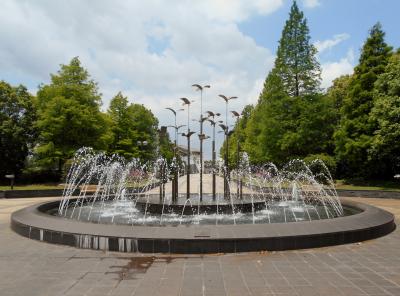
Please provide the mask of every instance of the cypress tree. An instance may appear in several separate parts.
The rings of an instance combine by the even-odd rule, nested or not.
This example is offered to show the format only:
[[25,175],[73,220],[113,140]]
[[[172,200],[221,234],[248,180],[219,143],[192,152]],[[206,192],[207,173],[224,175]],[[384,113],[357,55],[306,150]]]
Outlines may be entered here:
[[382,177],[391,178],[396,174],[400,173],[400,50],[392,56],[386,68],[384,73],[380,75],[375,83],[374,96],[374,107],[372,108],[370,120],[377,124],[372,143],[372,147],[369,151],[369,159],[373,160],[377,164],[376,171]]
[[391,55],[391,47],[387,45],[384,39],[385,34],[379,22],[371,28],[369,36],[363,46],[358,64],[354,70],[354,74],[350,83],[348,93],[344,100],[341,110],[341,119],[339,128],[335,134],[335,142],[336,146],[335,150],[342,172],[346,176],[369,178],[374,175],[374,165],[372,160],[368,160],[368,151],[371,147],[373,135],[377,127],[374,121],[369,120],[371,110],[374,104],[373,92],[374,88],[374,84],[379,74],[383,73]]
[[321,69],[316,57],[317,50],[310,42],[309,27],[308,29],[307,20],[299,9],[295,0],[293,1],[288,20],[286,21],[279,44],[275,65],[274,74],[279,76],[282,81],[283,86],[288,95],[297,97],[301,95],[313,94],[319,91]]
[[249,155],[252,162],[257,163],[268,161],[283,163],[294,157],[302,157],[310,153],[320,153],[323,146],[318,143],[313,128],[322,129],[320,125],[316,124],[317,116],[307,116],[307,112],[314,112],[322,107],[314,104],[320,104],[321,98],[318,94],[320,90],[320,66],[316,58],[316,49],[310,42],[309,30],[306,19],[298,7],[296,1],[293,1],[289,16],[284,27],[278,48],[274,67],[267,76],[259,100],[252,113],[246,129],[246,139],[245,148]]

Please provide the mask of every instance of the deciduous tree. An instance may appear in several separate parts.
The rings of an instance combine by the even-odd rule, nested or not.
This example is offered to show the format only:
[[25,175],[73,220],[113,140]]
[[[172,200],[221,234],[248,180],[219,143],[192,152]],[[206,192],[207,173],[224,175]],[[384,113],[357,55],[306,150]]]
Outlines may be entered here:
[[77,149],[83,146],[88,146],[98,149],[106,149],[107,126],[105,116],[100,111],[101,97],[96,83],[91,79],[87,70],[82,67],[78,57],[74,57],[68,65],[61,65],[61,69],[55,74],[51,74],[51,83],[47,85],[41,85],[37,94],[38,100],[38,112],[39,118],[37,122],[37,126],[40,132],[39,137],[39,144],[36,149],[36,153],[39,159],[39,163],[47,167],[57,166],[60,171],[65,160],[71,157]]
[[111,128],[112,140],[109,149],[110,153],[116,153],[128,159],[135,158],[139,158],[145,161],[147,160],[154,159],[157,146],[157,131],[158,121],[150,110],[139,104],[129,104],[127,97],[124,97],[120,92],[112,99],[108,111],[111,121]]
[[20,173],[24,166],[24,162],[33,146],[36,134],[34,123],[36,119],[36,111],[34,101],[34,97],[29,93],[25,87],[21,85],[14,87],[3,81],[0,81],[0,168],[0,180],[5,174]]

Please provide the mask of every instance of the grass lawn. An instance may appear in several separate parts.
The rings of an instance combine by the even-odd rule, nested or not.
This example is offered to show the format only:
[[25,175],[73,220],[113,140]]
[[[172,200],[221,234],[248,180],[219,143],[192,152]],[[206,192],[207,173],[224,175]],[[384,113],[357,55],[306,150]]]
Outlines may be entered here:
[[[14,190],[33,190],[52,189],[62,189],[65,187],[54,184],[33,184],[29,185],[14,185]],[[9,190],[12,188],[9,186],[0,186],[0,190]]]
[[400,180],[398,181],[351,181],[337,180],[336,179],[335,184],[336,189],[357,190],[373,190],[394,191],[400,191]]

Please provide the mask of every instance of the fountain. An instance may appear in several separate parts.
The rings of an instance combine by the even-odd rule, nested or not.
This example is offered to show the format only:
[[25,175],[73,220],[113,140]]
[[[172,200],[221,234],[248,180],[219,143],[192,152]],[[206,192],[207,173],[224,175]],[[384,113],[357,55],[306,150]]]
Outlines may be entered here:
[[[331,175],[322,161],[317,160],[309,165],[300,160],[293,160],[280,170],[273,163],[262,166],[251,166],[244,152],[237,168],[228,172],[221,162],[214,167],[217,191],[213,195],[212,174],[203,176],[203,194],[196,190],[200,184],[195,182],[196,174],[190,175],[192,187],[189,195],[182,191],[173,193],[175,171],[178,161],[168,164],[162,157],[151,163],[142,163],[138,158],[128,162],[118,156],[95,152],[89,148],[83,148],[77,152],[67,178],[63,196],[61,200],[27,208],[12,214],[12,226],[15,231],[30,238],[86,248],[131,252],[135,251],[146,252],[193,253],[250,251],[259,250],[279,250],[323,246],[364,240],[384,235],[394,229],[393,214],[367,205],[346,201],[341,202],[334,187]],[[181,176],[179,188],[184,191],[186,176]]]
[[[309,167],[303,161],[297,160],[291,161],[281,172],[272,163],[262,167],[252,167],[244,160],[238,171],[231,171],[231,176],[237,176],[235,180],[230,177],[229,187],[235,187],[240,182],[245,189],[245,193],[231,193],[236,190],[229,190],[229,197],[222,194],[222,190],[213,198],[210,186],[208,186],[208,193],[192,193],[188,196],[183,192],[174,197],[173,190],[165,191],[165,187],[173,188],[174,182],[164,177],[171,174],[176,163],[169,165],[161,158],[153,163],[143,164],[138,160],[127,162],[116,156],[108,156],[103,153],[94,153],[92,149],[85,148],[78,151],[66,180],[67,185],[57,211],[51,211],[53,215],[75,220],[98,223],[154,226],[161,225],[204,224],[208,225],[225,224],[246,224],[306,221],[334,218],[352,214],[354,210],[342,207],[333,186],[332,179],[323,162],[317,161]],[[318,177],[324,181],[324,186],[318,182],[311,169],[316,164],[323,168]],[[221,184],[225,182],[220,176],[224,175],[225,166],[220,166],[220,170],[217,174]],[[79,195],[73,195],[79,188]]]
[[[383,210],[363,204],[338,198],[331,175],[322,161],[317,160],[308,165],[300,160],[293,160],[281,169],[271,163],[260,166],[251,166],[247,154],[240,151],[239,135],[237,139],[236,167],[228,166],[229,145],[225,145],[223,161],[216,162],[215,141],[215,126],[221,127],[227,144],[232,133],[228,120],[228,102],[238,97],[219,95],[225,102],[225,121],[215,119],[221,114],[207,111],[208,117],[202,114],[203,89],[211,86],[193,84],[200,93],[200,149],[199,174],[191,174],[190,141],[195,132],[190,129],[190,106],[193,101],[186,98],[180,98],[187,111],[187,132],[180,134],[187,138],[187,164],[185,168],[181,167],[177,150],[178,131],[183,125],[178,126],[176,120],[177,109],[168,108],[174,116],[175,141],[173,162],[169,163],[161,157],[152,162],[142,163],[140,159],[127,161],[119,156],[96,152],[89,148],[83,148],[77,151],[67,178],[62,199],[25,208],[12,214],[11,221],[12,229],[23,236],[47,242],[86,248],[125,252],[206,253],[217,253],[268,250],[281,250],[316,247],[361,241],[378,237],[391,232],[395,227],[393,215]],[[212,148],[212,173],[203,174],[202,143],[209,137],[203,133],[203,123],[207,120],[213,127]],[[240,114],[234,110],[230,112],[236,117],[238,127]],[[187,176],[179,176],[184,170]]]

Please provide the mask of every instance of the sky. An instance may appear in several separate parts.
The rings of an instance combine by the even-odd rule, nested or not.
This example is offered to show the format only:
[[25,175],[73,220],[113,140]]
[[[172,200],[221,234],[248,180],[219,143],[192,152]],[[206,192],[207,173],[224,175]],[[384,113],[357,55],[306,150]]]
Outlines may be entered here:
[[[200,96],[191,85],[195,83],[212,85],[203,94],[203,110],[225,113],[225,104],[217,95],[238,96],[229,106],[229,110],[241,111],[244,105],[256,103],[266,76],[273,66],[279,39],[291,6],[292,0],[130,0],[35,0],[2,0],[0,12],[0,79],[15,85],[24,84],[34,95],[40,83],[50,83],[50,73],[58,72],[60,64],[68,64],[73,57],[78,55],[83,65],[98,84],[103,100],[102,111],[107,110],[110,100],[120,91],[133,103],[142,104],[151,109],[162,125],[173,125],[173,115],[165,107],[181,108],[179,97],[186,97],[194,100],[191,110],[191,120],[200,118]],[[379,20],[386,34],[386,41],[395,48],[400,47],[400,23],[397,15],[400,10],[400,0],[297,0],[308,21],[312,43],[318,48],[318,58],[322,68],[322,87],[326,89],[337,76],[351,73],[358,60],[361,48],[370,28]],[[181,111],[178,115],[178,124],[186,123],[186,113]],[[210,144],[205,143],[206,158],[210,157]],[[198,123],[191,121],[191,129],[197,131]],[[222,143],[222,134],[217,134],[217,145]],[[211,129],[207,126],[204,133],[211,134]],[[194,136],[193,147],[199,144]],[[181,136],[180,145],[186,141]],[[233,123],[231,116],[228,123]]]

